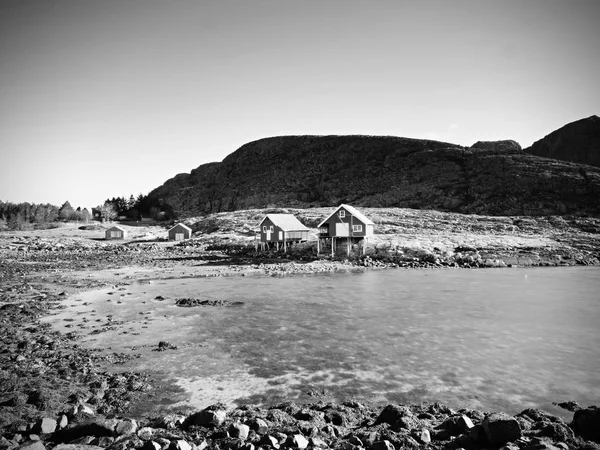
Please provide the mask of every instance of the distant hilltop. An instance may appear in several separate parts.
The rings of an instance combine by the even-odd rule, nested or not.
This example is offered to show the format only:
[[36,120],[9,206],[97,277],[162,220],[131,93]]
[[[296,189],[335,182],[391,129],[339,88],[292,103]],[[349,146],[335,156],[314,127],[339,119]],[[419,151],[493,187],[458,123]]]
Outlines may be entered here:
[[532,146],[523,150],[534,155],[596,166],[600,168],[600,117],[595,115],[588,118],[582,119],[568,124],[553,132],[532,144]]
[[522,150],[516,141],[478,142],[469,148],[450,143],[399,137],[350,135],[346,136],[284,136],[261,139],[244,145],[220,162],[201,165],[187,174],[179,174],[148,194],[176,216],[182,217],[207,213],[274,206],[284,207],[334,206],[341,203],[373,207],[404,207],[489,215],[548,215],[582,213],[597,215],[600,211],[600,168],[555,159],[543,158]]

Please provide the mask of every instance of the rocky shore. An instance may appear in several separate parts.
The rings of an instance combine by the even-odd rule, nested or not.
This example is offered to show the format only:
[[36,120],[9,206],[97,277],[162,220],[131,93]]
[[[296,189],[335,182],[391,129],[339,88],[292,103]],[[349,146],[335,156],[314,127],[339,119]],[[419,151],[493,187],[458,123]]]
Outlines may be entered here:
[[[396,246],[355,258],[326,259],[310,256],[309,249],[300,247],[287,254],[256,254],[233,239],[217,239],[212,235],[174,246],[154,239],[114,244],[97,239],[4,233],[0,240],[0,449],[63,450],[111,448],[117,450],[140,448],[147,450],[310,448],[372,449],[429,448],[506,448],[511,449],[600,448],[600,409],[570,404],[562,405],[574,412],[573,420],[568,422],[539,410],[526,410],[515,416],[472,410],[453,410],[441,404],[405,405],[377,405],[354,400],[338,404],[319,402],[303,405],[288,403],[266,407],[244,406],[229,410],[226,405],[214,405],[205,410],[158,416],[127,416],[132,404],[142,398],[151,399],[161,389],[148,374],[119,371],[119,365],[136,356],[91,351],[78,345],[75,333],[58,334],[38,319],[61,306],[64,299],[83,291],[146,280],[194,276],[281,276],[339,271],[357,271],[380,267],[448,268],[457,267],[499,267],[513,265],[554,265],[599,264],[596,232],[570,236],[569,246],[495,248],[466,244],[452,248],[435,246],[436,239],[420,237],[420,246]],[[182,306],[202,305],[202,299],[181,299]]]

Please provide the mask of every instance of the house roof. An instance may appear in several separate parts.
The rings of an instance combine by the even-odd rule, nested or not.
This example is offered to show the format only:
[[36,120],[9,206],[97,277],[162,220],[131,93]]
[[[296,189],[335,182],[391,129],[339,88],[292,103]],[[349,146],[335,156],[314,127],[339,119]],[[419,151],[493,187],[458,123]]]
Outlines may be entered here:
[[107,229],[107,231],[109,230],[113,230],[117,229],[121,231],[126,232],[126,230],[120,226],[114,225]]
[[192,232],[192,229],[184,224],[182,223],[178,223],[168,230],[169,231],[173,230],[173,229],[178,227],[182,227],[186,229],[190,232]]
[[294,215],[290,214],[269,214],[260,222],[259,227],[263,225],[262,224],[267,218],[270,219],[273,224],[279,227],[284,231],[290,231],[309,230],[306,226],[301,223]]
[[374,222],[369,219],[360,212],[355,208],[349,205],[341,204],[335,211],[324,219],[318,226],[319,227],[323,226],[324,224],[342,208],[349,212],[351,215],[367,225],[367,224],[374,225]]

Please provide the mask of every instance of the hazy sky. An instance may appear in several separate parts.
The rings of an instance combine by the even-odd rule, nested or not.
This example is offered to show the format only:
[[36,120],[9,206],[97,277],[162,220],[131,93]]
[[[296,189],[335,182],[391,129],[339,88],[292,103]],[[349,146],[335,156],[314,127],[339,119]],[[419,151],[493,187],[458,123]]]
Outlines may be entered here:
[[0,201],[62,204],[67,199],[75,207],[94,207],[108,197],[147,193],[178,173],[187,172],[203,163],[219,161],[248,141],[276,135],[301,134],[367,134],[427,138],[468,145],[480,140],[515,139],[524,147],[566,123],[600,113],[600,1],[532,0],[505,1],[299,0],[0,0]]

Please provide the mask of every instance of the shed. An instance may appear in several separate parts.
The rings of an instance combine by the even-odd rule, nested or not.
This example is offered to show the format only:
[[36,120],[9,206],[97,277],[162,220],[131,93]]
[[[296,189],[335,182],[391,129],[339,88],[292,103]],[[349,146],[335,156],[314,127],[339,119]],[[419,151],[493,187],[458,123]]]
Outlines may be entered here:
[[274,244],[278,249],[281,244],[285,250],[288,244],[306,242],[308,238],[309,229],[304,225],[292,214],[269,214],[262,219],[259,225],[260,242],[262,247],[269,246]]
[[190,239],[192,235],[192,229],[184,224],[183,223],[179,223],[168,230],[168,239],[170,240],[179,241],[183,240]]
[[127,231],[123,228],[116,225],[106,229],[105,234],[105,239],[108,240],[121,239],[125,239],[127,235]]
[[366,244],[366,240],[374,235],[374,222],[368,218],[355,208],[349,205],[342,204],[331,214],[318,225],[319,235],[319,244],[322,239],[326,240],[331,239],[332,253],[334,252],[336,240],[338,238],[347,238],[348,248],[348,253],[350,248],[351,243],[362,241]]

